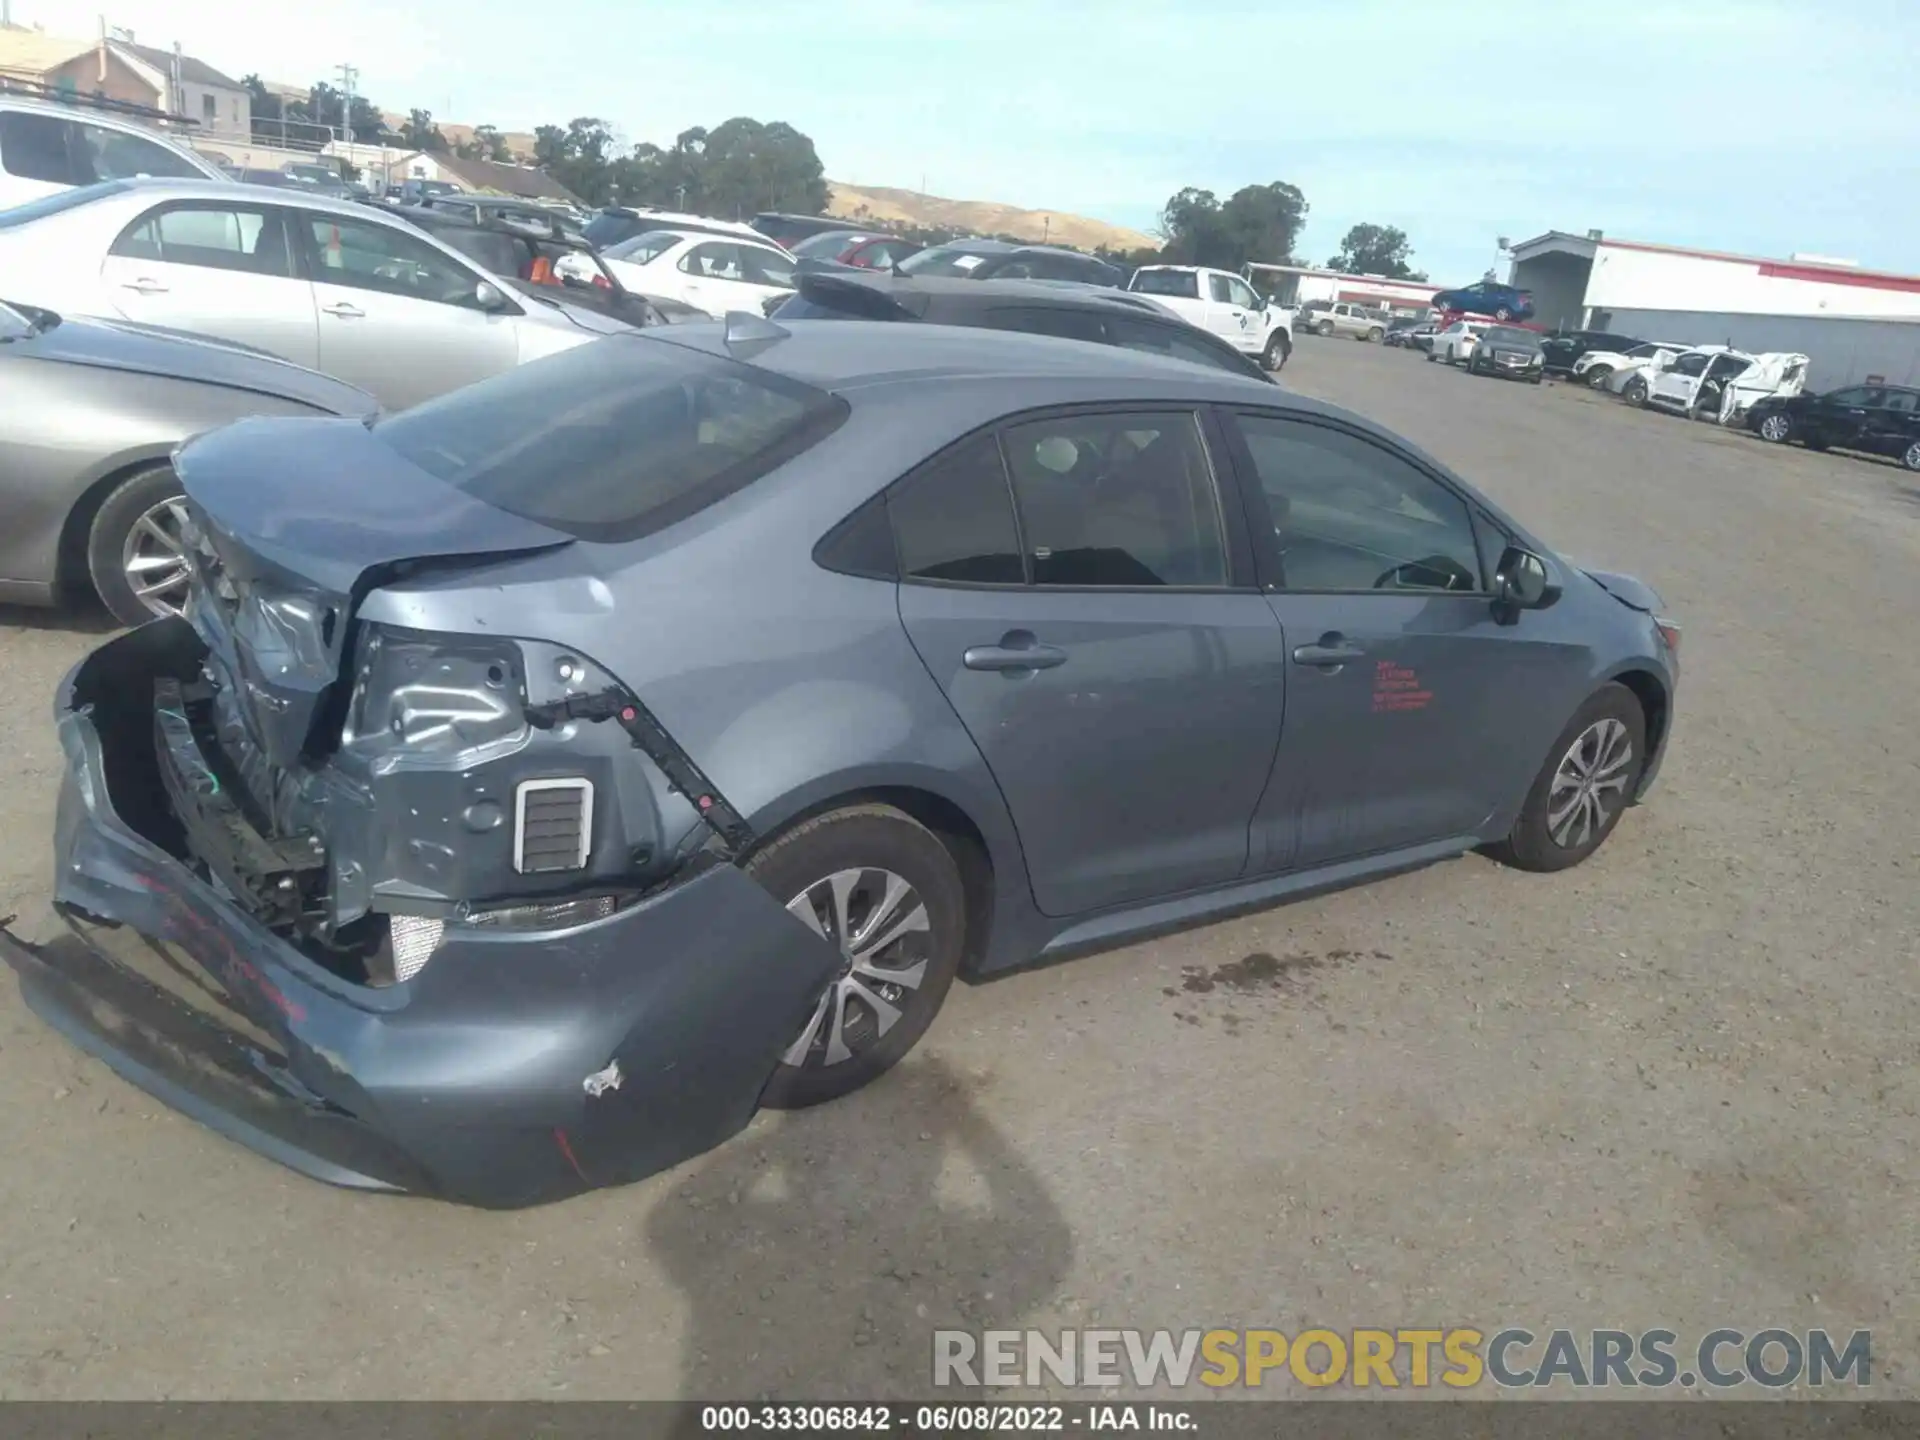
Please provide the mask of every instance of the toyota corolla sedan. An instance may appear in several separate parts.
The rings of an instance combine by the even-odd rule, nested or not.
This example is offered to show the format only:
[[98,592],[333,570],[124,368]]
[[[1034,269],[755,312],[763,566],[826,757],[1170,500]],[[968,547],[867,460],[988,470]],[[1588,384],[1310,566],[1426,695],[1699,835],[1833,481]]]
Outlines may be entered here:
[[1105,345],[969,328],[739,315],[610,338],[377,421],[249,419],[193,441],[179,455],[194,579],[187,611],[106,642],[64,679],[55,706],[67,766],[54,842],[55,906],[73,932],[43,945],[0,936],[35,1011],[134,1083],[253,1149],[328,1182],[514,1207],[640,1177],[715,1145],[767,1107],[831,1101],[881,1076],[928,1031],[953,981],[1423,866],[1481,847],[1523,870],[1558,871],[1591,857],[1654,783],[1673,725],[1680,634],[1646,584],[1576,566],[1430,456],[1357,416],[1264,383]]

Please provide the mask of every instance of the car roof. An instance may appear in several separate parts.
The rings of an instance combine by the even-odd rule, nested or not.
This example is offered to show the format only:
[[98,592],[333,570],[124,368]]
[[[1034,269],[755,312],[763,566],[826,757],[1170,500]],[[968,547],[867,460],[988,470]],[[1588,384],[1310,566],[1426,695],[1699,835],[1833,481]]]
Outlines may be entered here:
[[[127,203],[149,203],[167,198],[193,200],[234,200],[236,191],[257,195],[262,202],[287,207],[360,217],[369,213],[369,207],[352,198],[321,195],[303,188],[247,184],[243,180],[170,178],[140,178],[109,182],[119,188],[99,198]],[[397,211],[390,209],[380,213],[397,216]]]
[[919,309],[937,307],[946,310],[987,307],[1011,301],[1045,307],[1146,313],[1175,323],[1186,323],[1150,298],[1102,286],[1033,279],[979,279],[911,274],[897,275],[887,271],[817,266],[809,269],[804,264],[796,273],[801,293],[851,285],[882,294],[912,310],[914,300],[924,299],[928,304]]
[[[1115,399],[1154,395],[1202,404],[1211,397],[1272,400],[1278,388],[1257,379],[1124,348],[995,329],[858,320],[763,321],[754,316],[756,333],[764,325],[785,334],[770,341],[757,341],[738,359],[837,394],[896,385],[922,389],[959,380],[1006,382],[1016,394],[1037,383],[1056,381],[1075,392],[1096,384],[1118,387]],[[671,335],[649,330],[654,337],[721,356],[729,355],[725,324],[674,327]],[[1026,399],[1024,405],[1045,404],[1045,399]]]

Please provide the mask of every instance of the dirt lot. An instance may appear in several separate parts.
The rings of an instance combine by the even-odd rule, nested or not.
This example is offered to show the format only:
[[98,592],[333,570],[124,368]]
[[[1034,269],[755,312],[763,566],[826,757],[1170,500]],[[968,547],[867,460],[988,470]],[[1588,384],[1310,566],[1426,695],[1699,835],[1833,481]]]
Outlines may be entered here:
[[[633,1397],[925,1392],[933,1325],[1308,1326],[1459,1324],[1630,1328],[1872,1327],[1877,1395],[1920,1393],[1916,1096],[1920,664],[1920,485],[1885,463],[1783,450],[1562,387],[1475,380],[1375,346],[1305,341],[1287,381],[1372,414],[1452,463],[1581,561],[1646,577],[1688,626],[1677,744],[1656,793],[1588,867],[1554,879],[1510,873],[1480,859],[955,993],[920,1055],[878,1087],[834,1108],[759,1122],[741,1139],[681,1171],[542,1211],[499,1215],[335,1192],[281,1170],[174,1116],[57,1041],[0,985],[0,1395],[11,1397]],[[41,928],[57,757],[48,721],[49,687],[92,638],[83,627],[13,613],[4,632],[0,904]]]

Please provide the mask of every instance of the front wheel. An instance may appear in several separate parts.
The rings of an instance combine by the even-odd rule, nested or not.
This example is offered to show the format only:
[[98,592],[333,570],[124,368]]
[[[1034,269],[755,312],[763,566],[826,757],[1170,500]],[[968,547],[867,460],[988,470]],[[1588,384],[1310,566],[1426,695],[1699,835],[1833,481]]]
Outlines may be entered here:
[[1276,331],[1269,339],[1261,357],[1263,366],[1267,371],[1276,373],[1282,370],[1290,357],[1291,349],[1290,340],[1285,331]]
[[1495,318],[1503,322],[1509,320],[1511,316],[1509,309],[1505,307],[1498,307],[1495,312]]
[[1765,416],[1756,428],[1756,432],[1762,439],[1771,443],[1782,444],[1787,443],[1793,436],[1793,426],[1791,417],[1785,413],[1775,412]]
[[1366,342],[1373,343],[1380,343],[1384,338],[1384,331],[1379,327],[1375,327],[1368,330],[1364,338]]
[[1597,365],[1589,369],[1585,374],[1585,382],[1591,389],[1605,390],[1608,379],[1612,372],[1612,367]]
[[1646,762],[1645,718],[1637,697],[1623,685],[1609,682],[1583,704],[1559,736],[1535,780],[1508,838],[1488,848],[1493,857],[1515,867],[1539,873],[1568,869],[1590,857],[1610,835],[1633,796]]
[[1908,446],[1901,456],[1901,462],[1904,468],[1910,471],[1920,471],[1920,441]]
[[1644,378],[1635,377],[1628,381],[1623,391],[1623,397],[1628,403],[1645,408],[1648,397],[1648,387]]
[[155,618],[180,614],[188,596],[189,570],[182,530],[187,517],[183,492],[170,464],[163,462],[126,478],[106,498],[95,513],[88,534],[86,555],[90,581],[108,610],[124,625],[137,626]]
[[1315,333],[1322,337],[1330,337],[1334,332],[1335,327],[1332,322],[1324,321],[1313,327]]
[[932,1024],[956,975],[963,949],[966,907],[960,874],[951,853],[936,835],[903,813],[886,806],[867,805],[835,810],[805,822],[750,858],[746,871],[804,925],[839,948],[842,963],[783,1056],[761,1099],[769,1108],[799,1109],[839,1098],[868,1084],[903,1058]]

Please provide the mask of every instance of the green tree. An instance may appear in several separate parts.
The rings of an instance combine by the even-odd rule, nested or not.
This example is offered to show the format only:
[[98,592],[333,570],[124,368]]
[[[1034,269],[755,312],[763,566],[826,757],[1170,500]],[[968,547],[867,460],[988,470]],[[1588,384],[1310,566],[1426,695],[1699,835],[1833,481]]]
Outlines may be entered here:
[[1166,243],[1159,258],[1167,263],[1201,265],[1237,270],[1250,260],[1287,263],[1309,207],[1301,191],[1284,181],[1243,187],[1222,203],[1212,191],[1188,186],[1171,197],[1162,210],[1159,231]]
[[501,133],[493,125],[483,124],[474,128],[469,138],[454,145],[454,153],[460,157],[510,163],[513,157]]
[[450,151],[450,147],[444,135],[433,122],[431,112],[423,109],[412,109],[399,131],[399,137],[403,145],[416,150],[445,153]]
[[1409,264],[1411,249],[1407,236],[1398,228],[1367,223],[1353,225],[1342,240],[1339,253],[1327,261],[1328,268],[1355,274],[1377,275],[1389,278],[1422,281],[1427,279],[1426,273],[1414,271]]
[[819,215],[829,199],[823,168],[811,139],[782,120],[764,124],[748,117],[733,117],[705,135],[697,170],[703,201],[709,209],[721,215],[743,220],[762,210],[778,210]]

